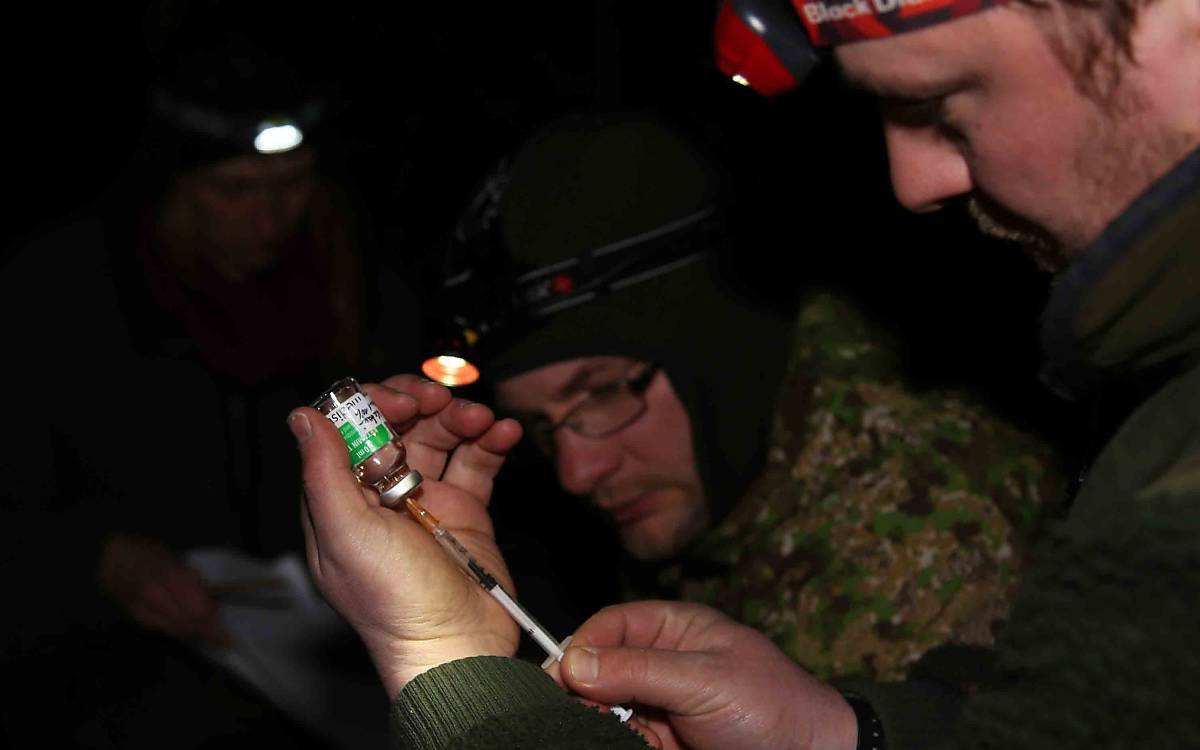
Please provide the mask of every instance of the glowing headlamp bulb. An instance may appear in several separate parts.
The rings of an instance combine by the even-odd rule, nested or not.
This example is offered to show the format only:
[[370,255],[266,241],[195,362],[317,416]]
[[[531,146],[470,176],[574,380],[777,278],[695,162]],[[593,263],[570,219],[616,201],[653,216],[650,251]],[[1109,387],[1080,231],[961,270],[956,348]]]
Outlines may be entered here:
[[434,381],[450,387],[470,385],[478,380],[480,376],[479,370],[476,366],[459,356],[447,355],[439,355],[428,359],[423,363],[421,368],[423,373]]
[[297,148],[303,141],[303,132],[293,124],[285,122],[265,122],[259,125],[258,132],[254,140],[255,149],[261,154],[272,154],[285,152]]

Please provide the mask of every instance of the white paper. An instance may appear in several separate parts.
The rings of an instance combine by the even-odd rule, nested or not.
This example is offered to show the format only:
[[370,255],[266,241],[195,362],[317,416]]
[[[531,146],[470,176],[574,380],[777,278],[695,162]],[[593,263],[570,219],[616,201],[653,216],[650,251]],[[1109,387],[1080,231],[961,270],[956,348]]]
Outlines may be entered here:
[[[296,554],[263,562],[231,550],[210,548],[192,550],[184,558],[213,587],[232,587],[235,591],[221,597],[221,620],[235,644],[229,649],[202,648],[203,654],[255,686],[284,712],[340,748],[383,748],[388,746],[388,705],[385,692],[356,634],[313,588],[307,569]],[[279,585],[266,587],[237,585],[278,578]]]

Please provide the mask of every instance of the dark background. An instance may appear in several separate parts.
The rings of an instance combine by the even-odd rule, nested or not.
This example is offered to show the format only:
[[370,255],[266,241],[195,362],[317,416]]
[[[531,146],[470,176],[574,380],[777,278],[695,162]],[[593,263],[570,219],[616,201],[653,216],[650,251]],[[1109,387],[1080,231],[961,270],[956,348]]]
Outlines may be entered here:
[[[451,218],[495,158],[547,117],[585,109],[638,109],[662,112],[721,158],[744,205],[774,223],[752,259],[767,275],[796,281],[824,278],[847,282],[908,336],[920,374],[932,380],[973,384],[1015,417],[1054,428],[1044,414],[1050,403],[1036,383],[1036,321],[1048,283],[1016,249],[981,239],[958,210],[918,217],[901,211],[890,194],[877,119],[870,101],[840,89],[830,65],[798,93],[768,101],[723,79],[711,63],[712,10],[707,5],[583,0],[567,4],[483,4],[380,8],[357,2],[312,9],[280,5],[280,34],[309,23],[319,30],[308,35],[314,55],[327,60],[341,86],[334,124],[359,189],[370,198],[376,220],[405,239],[396,252],[412,257],[435,248]],[[4,248],[93,202],[118,179],[138,145],[146,115],[146,89],[156,63],[155,42],[189,4],[142,2],[81,7],[26,6],[7,14],[6,25],[21,43],[4,48],[7,208],[1,241]]]
[[[306,39],[341,81],[335,125],[358,190],[366,196],[383,235],[395,238],[397,254],[415,261],[436,248],[454,214],[495,159],[538,124],[555,115],[590,109],[640,109],[664,114],[714,153],[724,164],[741,207],[763,221],[762,243],[745,254],[751,271],[792,286],[819,280],[848,288],[903,336],[916,378],[929,383],[969,388],[1019,424],[1059,440],[1070,436],[1069,408],[1054,400],[1037,382],[1036,321],[1050,283],[1017,249],[982,239],[959,210],[919,216],[903,212],[891,196],[877,115],[870,100],[842,89],[830,65],[792,96],[767,101],[721,78],[712,64],[712,4],[579,0],[569,3],[426,4],[281,6],[280,34],[294,33],[296,13],[319,28]],[[117,182],[138,146],[147,112],[147,85],[156,69],[156,40],[188,3],[121,2],[68,7],[44,4],[6,11],[5,25],[17,43],[4,48],[6,218],[0,240],[5,248],[91,204]],[[553,545],[544,549],[531,542],[560,527],[547,518],[513,538],[513,555],[533,564],[555,565]],[[544,479],[512,473],[505,488],[518,504],[546,494]],[[497,514],[519,527],[516,511],[497,508]],[[567,608],[586,612],[591,604],[585,595]],[[551,629],[563,632],[556,613],[549,613]]]

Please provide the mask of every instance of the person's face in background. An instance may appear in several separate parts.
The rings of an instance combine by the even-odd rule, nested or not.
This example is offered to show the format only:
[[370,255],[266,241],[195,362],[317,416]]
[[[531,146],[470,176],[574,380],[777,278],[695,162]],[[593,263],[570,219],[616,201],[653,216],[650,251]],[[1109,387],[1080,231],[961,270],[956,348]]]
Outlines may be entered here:
[[[674,556],[709,526],[710,517],[694,455],[689,418],[664,371],[655,372],[644,391],[645,411],[631,423],[603,437],[586,437],[563,425],[552,433],[553,453],[559,483],[569,493],[588,496],[593,504],[608,515],[616,525],[626,552],[638,560],[660,560]],[[646,364],[630,358],[605,356],[580,358],[554,363],[501,381],[497,387],[497,407],[505,413],[544,418],[554,425],[600,387],[636,375]]]
[[1168,13],[1176,0],[1146,4],[1134,33],[1135,66],[1122,58],[1115,61],[1123,67],[1119,86],[1104,99],[1083,93],[1078,72],[1067,69],[1063,56],[1077,53],[1068,46],[1080,43],[1065,24],[1052,37],[1051,25],[1072,20],[1053,14],[1057,9],[1034,9],[1015,3],[891,38],[848,44],[838,48],[835,55],[848,78],[881,97],[893,188],[901,204],[915,211],[935,210],[955,196],[970,196],[973,212],[984,231],[1022,241],[1046,265],[1056,271],[1090,242],[1150,183],[1196,144],[1196,103],[1200,90],[1191,60],[1195,55],[1194,24],[1171,23]]
[[309,149],[276,155],[249,155],[236,157],[198,168],[179,177],[171,200],[188,215],[187,225],[193,228],[196,250],[216,269],[230,279],[238,280],[268,267],[278,260],[300,227],[309,207],[316,181],[313,155]]

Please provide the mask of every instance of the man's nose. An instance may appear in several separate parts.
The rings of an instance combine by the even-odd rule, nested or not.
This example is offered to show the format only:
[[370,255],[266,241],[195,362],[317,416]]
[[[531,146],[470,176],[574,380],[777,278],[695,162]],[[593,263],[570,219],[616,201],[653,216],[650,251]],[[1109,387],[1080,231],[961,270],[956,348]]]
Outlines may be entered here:
[[572,494],[583,495],[593,492],[601,480],[615,471],[621,463],[621,449],[614,437],[590,438],[582,436],[565,427],[555,432],[556,448],[556,461],[559,481],[564,490]]
[[893,189],[898,201],[909,210],[922,213],[938,210],[951,198],[970,192],[973,187],[969,166],[957,146],[933,127],[911,127],[885,122],[884,129]]

